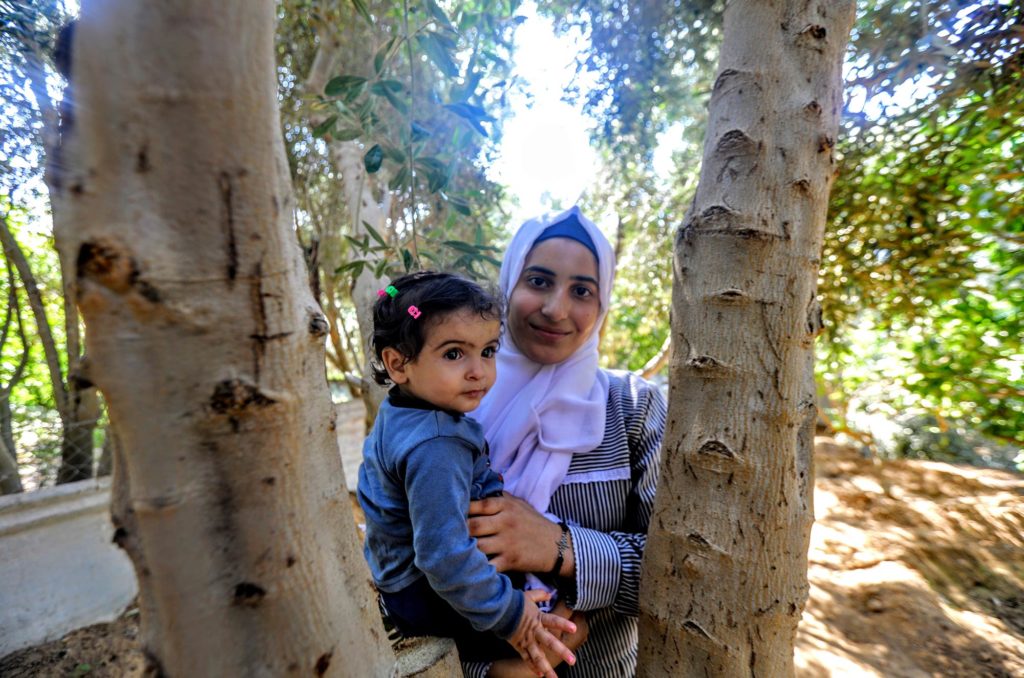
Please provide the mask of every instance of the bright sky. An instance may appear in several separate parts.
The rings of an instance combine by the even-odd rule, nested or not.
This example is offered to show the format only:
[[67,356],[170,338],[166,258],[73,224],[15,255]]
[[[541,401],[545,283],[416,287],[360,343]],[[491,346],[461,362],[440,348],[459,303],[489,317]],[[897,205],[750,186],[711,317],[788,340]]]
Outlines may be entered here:
[[513,207],[514,224],[551,209],[555,203],[564,208],[571,206],[594,181],[599,159],[589,143],[589,129],[594,123],[582,113],[580,107],[562,102],[562,96],[574,73],[573,60],[580,44],[574,37],[556,38],[550,20],[538,17],[534,2],[525,2],[518,13],[528,17],[516,32],[515,74],[528,81],[532,102],[517,96],[511,104],[511,116],[504,124],[499,159],[488,171],[489,178],[507,186],[518,205]]

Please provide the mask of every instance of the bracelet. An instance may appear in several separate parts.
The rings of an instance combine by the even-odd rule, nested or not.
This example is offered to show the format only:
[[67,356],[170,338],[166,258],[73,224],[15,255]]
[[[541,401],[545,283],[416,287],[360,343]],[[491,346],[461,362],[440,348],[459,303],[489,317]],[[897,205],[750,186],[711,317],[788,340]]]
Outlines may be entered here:
[[558,577],[563,564],[566,550],[568,546],[569,532],[568,526],[564,520],[559,523],[561,530],[561,535],[557,545],[558,550],[555,564],[548,576]]

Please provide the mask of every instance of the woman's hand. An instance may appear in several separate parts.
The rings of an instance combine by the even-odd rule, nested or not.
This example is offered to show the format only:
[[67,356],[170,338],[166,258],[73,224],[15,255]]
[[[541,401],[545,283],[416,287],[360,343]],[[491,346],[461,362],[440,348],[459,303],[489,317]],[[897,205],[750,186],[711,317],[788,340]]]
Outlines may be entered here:
[[[514,571],[547,573],[555,566],[561,532],[561,527],[538,512],[526,502],[507,493],[500,496],[470,502],[468,526],[470,535],[477,538],[479,549],[491,558],[490,562],[500,572]],[[575,570],[571,541],[565,553],[560,576],[571,576]]]

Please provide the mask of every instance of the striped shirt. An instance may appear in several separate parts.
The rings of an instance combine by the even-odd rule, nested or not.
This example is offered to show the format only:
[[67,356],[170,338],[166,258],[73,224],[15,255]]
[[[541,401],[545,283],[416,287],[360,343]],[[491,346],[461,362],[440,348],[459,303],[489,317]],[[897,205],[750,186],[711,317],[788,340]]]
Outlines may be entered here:
[[[578,648],[576,666],[558,666],[557,675],[574,678],[611,678],[635,674],[637,651],[637,623],[641,561],[658,478],[659,453],[666,422],[666,400],[659,390],[652,384],[629,372],[605,371],[610,381],[604,439],[594,451],[574,456],[563,483],[552,496],[549,511],[569,524],[576,564],[575,591],[563,592],[571,608],[588,613],[589,633],[587,641]],[[465,676],[484,676],[490,666],[486,664],[463,663]]]

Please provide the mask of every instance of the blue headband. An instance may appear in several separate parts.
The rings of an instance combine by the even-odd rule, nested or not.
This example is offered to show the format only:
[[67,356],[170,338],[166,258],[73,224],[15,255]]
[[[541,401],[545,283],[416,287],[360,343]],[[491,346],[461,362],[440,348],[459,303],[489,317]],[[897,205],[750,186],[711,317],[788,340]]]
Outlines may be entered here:
[[586,229],[579,220],[576,214],[572,213],[563,220],[549,226],[534,240],[533,247],[545,240],[561,237],[571,239],[584,245],[594,256],[598,264],[600,260],[595,244]]

